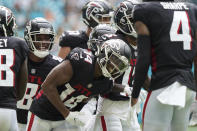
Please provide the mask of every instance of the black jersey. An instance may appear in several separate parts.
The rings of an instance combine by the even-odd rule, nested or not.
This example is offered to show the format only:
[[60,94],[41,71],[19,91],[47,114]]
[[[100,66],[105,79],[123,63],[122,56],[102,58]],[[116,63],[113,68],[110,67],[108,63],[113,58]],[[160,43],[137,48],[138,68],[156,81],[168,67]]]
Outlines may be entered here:
[[148,3],[143,3],[135,6],[133,14],[134,18],[134,21],[141,21],[146,24],[150,32],[151,42],[151,55],[152,57],[151,62],[152,70],[151,85],[150,90],[154,90],[171,84],[175,81],[178,81],[189,88],[195,90],[195,84],[192,72],[191,70],[193,61],[196,51],[196,42],[195,37],[197,26],[197,7],[190,3],[184,3],[162,2],[146,2]]
[[59,41],[59,45],[62,47],[71,47],[69,48],[74,49],[76,47],[78,47],[86,49],[88,48],[87,43],[89,38],[86,33],[85,31],[66,31],[64,32],[63,32],[61,36]]
[[27,121],[28,111],[33,100],[33,99],[37,94],[40,89],[41,85],[50,71],[57,65],[62,61],[62,59],[56,56],[50,55],[50,53],[47,57],[46,56],[42,62],[34,62],[29,59],[28,60],[28,81],[24,97],[23,98],[23,99],[17,102],[17,118],[18,122],[23,124],[27,124]]
[[[96,80],[94,80],[94,72],[95,68],[96,58],[92,53],[92,52],[85,49],[79,48],[74,48],[69,54],[65,59],[65,60],[69,60],[72,66],[73,70],[73,76],[69,82],[57,87],[58,92],[62,101],[69,110],[71,110],[77,106],[78,104],[91,97],[99,94],[103,94],[111,89],[112,85],[112,81],[109,81],[108,78],[103,78]],[[29,110],[42,119],[56,121],[60,120],[64,120],[64,118],[56,108],[54,107],[43,93],[43,90],[40,90],[40,91],[36,97],[33,101],[31,106]]]
[[18,83],[17,79],[19,76],[19,70],[21,66],[26,58],[27,57],[28,49],[26,42],[24,40],[14,37],[0,37],[0,59],[1,63],[0,68],[1,72],[0,79],[0,108],[3,108],[16,109],[16,91],[17,81]]
[[[135,71],[136,62],[137,52],[137,46],[133,46],[130,44],[128,42],[124,37],[123,34],[118,31],[117,31],[116,35],[115,35],[109,39],[121,39],[128,44],[131,50],[132,56],[130,63],[130,64],[129,68],[125,71],[126,72],[115,80],[115,83],[119,84],[128,85],[131,87],[133,86],[133,83]],[[111,92],[109,93],[104,95],[104,97],[114,101],[127,100],[129,100],[129,97],[124,93],[117,93]]]

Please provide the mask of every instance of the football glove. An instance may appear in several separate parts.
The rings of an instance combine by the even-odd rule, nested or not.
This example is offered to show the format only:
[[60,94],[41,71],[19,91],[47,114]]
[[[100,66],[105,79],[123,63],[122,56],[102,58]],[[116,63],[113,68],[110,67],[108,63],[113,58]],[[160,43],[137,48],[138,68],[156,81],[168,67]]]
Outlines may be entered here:
[[130,97],[132,92],[133,88],[128,86],[129,85],[126,85],[123,92],[127,94],[126,95]]
[[88,115],[83,112],[70,112],[68,116],[66,117],[66,121],[73,125],[80,126],[84,126],[89,119],[90,119],[89,115]]

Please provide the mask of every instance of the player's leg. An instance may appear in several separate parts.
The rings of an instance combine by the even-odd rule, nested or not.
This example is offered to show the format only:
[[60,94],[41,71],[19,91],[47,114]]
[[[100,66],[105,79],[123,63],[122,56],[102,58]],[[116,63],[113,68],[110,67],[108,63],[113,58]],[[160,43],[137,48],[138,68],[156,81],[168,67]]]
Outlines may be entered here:
[[79,127],[75,125],[73,125],[68,122],[64,121],[63,123],[59,125],[54,127],[52,131],[81,131],[81,127]]
[[11,131],[9,130],[14,131],[18,131],[18,127],[17,123],[16,112],[15,110],[11,109],[0,108],[0,129],[3,131]]
[[26,129],[26,124],[24,124],[18,123],[18,127],[19,131],[25,131]]
[[123,120],[121,120],[122,126],[122,130],[125,131],[141,131],[141,129],[139,123],[134,123],[129,125],[128,126],[127,121]]
[[113,131],[122,131],[122,126],[121,119],[125,119],[126,120],[128,116],[129,112],[129,107],[130,103],[128,99],[128,101],[114,101],[101,97],[99,97],[98,102],[97,110],[97,114],[96,114],[95,118],[90,121],[89,126],[85,126],[88,128],[88,131],[98,131],[102,130]]
[[167,131],[169,128],[170,123],[172,118],[173,110],[173,106],[161,104],[156,98],[164,89],[160,89],[158,90],[154,90],[156,91],[149,92],[144,105],[143,114],[143,131]]
[[33,114],[29,111],[28,116],[28,121],[26,129],[26,131],[51,131],[51,129],[52,129],[50,125],[52,123],[50,123],[46,121],[41,119],[35,115]]
[[192,103],[191,108],[191,115],[190,113],[191,117],[190,122],[189,121],[189,126],[193,126],[197,125],[197,99]]
[[132,117],[130,121],[126,120],[121,120],[121,124],[122,124],[123,131],[141,131],[137,116],[137,114],[136,110],[135,110],[132,115]]
[[93,115],[95,113],[97,104],[97,98],[95,97],[93,98],[91,98],[88,102],[88,103],[84,105],[82,109],[81,108],[80,112],[88,113],[86,114]]
[[180,109],[179,107],[174,107],[173,119],[172,120],[171,127],[171,131],[186,131],[188,126],[189,120],[190,109],[191,105],[194,100],[195,94],[195,92],[190,90],[191,89],[187,89],[186,98],[186,102],[185,107]]
[[107,130],[108,131],[122,131],[122,129],[121,120],[116,116],[114,116],[110,114],[111,115],[99,115],[97,116],[95,121],[94,128],[90,128],[93,129],[95,131]]

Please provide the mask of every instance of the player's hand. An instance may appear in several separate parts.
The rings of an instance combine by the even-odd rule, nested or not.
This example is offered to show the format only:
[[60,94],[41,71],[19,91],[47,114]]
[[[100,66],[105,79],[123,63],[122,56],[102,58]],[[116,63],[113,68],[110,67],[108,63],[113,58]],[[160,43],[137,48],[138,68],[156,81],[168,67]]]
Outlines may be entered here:
[[68,116],[66,117],[66,121],[73,125],[80,126],[84,126],[89,119],[89,116],[86,114],[82,112],[70,112]]
[[131,98],[131,106],[133,106],[138,102],[138,98]]
[[131,96],[133,88],[128,86],[125,86],[124,91],[122,92],[126,93],[127,96]]

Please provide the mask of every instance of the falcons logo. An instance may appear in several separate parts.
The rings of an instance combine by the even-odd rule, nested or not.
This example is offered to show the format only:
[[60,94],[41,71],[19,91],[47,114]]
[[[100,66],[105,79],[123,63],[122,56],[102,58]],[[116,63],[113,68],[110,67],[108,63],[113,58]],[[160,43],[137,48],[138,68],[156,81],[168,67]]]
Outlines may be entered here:
[[86,15],[89,20],[90,20],[90,17],[93,12],[96,13],[100,12],[98,11],[103,11],[104,10],[102,6],[97,3],[93,2],[89,3],[87,6]]

